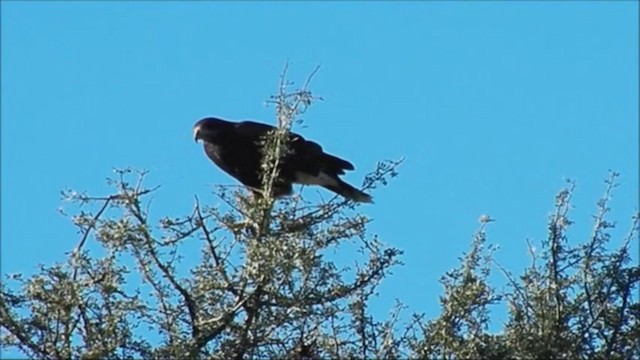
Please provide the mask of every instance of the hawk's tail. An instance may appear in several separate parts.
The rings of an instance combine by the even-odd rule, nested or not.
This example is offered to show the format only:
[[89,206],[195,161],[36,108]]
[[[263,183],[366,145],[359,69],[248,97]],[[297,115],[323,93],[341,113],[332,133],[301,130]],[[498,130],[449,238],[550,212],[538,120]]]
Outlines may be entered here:
[[349,199],[359,202],[368,203],[373,203],[372,197],[369,195],[359,190],[347,183],[336,177],[336,180],[338,180],[338,185],[322,185],[323,187]]

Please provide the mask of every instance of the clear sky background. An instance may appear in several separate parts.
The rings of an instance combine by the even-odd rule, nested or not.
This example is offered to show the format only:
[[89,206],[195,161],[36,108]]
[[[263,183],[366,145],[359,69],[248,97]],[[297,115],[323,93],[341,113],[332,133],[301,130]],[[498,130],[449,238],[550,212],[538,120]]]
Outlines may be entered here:
[[[290,62],[289,79],[301,83],[317,65],[322,65],[310,88],[324,99],[305,114],[306,129],[295,129],[357,166],[345,179],[357,185],[379,160],[406,158],[397,179],[373,193],[376,204],[359,207],[374,220],[368,230],[404,252],[403,265],[384,281],[373,311],[382,319],[398,298],[409,306],[409,311],[425,312],[431,317],[439,314],[440,276],[459,263],[458,257],[467,250],[482,213],[498,220],[488,228],[488,242],[501,246],[496,260],[517,273],[528,263],[525,239],[540,240],[546,236],[546,220],[553,208],[554,197],[569,177],[577,180],[571,235],[573,241],[586,241],[591,229],[596,200],[602,195],[609,168],[622,174],[613,198],[611,219],[618,221],[613,240],[617,245],[629,228],[631,216],[638,208],[638,3],[633,1],[601,2],[265,2],[1,2],[2,102],[2,271],[33,273],[38,263],[52,264],[75,246],[79,238],[69,219],[59,215],[60,191],[69,188],[101,196],[111,190],[104,182],[116,166],[150,170],[147,185],[163,185],[153,196],[153,215],[184,215],[191,211],[195,195],[212,203],[211,184],[237,184],[212,164],[192,137],[192,125],[203,116],[213,115],[235,120],[251,119],[274,124],[274,109],[263,104],[275,92],[286,59]],[[505,284],[501,275],[495,274],[496,285]],[[504,311],[496,310],[498,328]]]

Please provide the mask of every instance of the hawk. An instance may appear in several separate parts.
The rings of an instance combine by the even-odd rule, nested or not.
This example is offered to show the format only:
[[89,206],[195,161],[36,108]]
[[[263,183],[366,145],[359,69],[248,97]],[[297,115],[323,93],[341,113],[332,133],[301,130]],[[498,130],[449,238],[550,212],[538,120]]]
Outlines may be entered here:
[[[267,124],[250,121],[233,122],[213,117],[206,117],[196,122],[193,127],[194,140],[203,142],[204,152],[212,162],[225,172],[236,179],[256,194],[260,194],[261,185],[261,167],[263,152],[264,135],[276,128]],[[359,202],[372,203],[372,197],[347,183],[339,178],[347,170],[354,170],[353,164],[335,156],[324,152],[322,147],[315,142],[307,140],[298,134],[289,131],[289,151],[280,161],[278,170],[278,177],[274,179],[272,196],[276,198],[292,194],[292,184],[318,185],[349,199]]]

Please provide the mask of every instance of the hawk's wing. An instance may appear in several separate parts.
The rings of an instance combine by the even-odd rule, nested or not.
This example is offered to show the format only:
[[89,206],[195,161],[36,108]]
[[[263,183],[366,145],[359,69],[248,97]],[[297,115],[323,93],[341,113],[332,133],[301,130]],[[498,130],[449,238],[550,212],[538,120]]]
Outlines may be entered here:
[[[313,141],[305,139],[303,136],[294,132],[289,132],[289,145],[292,152],[289,159],[303,167],[307,167],[313,163],[318,167],[326,167],[332,172],[339,174],[344,174],[344,170],[354,170],[354,166],[349,162],[332,155],[325,153],[321,145]],[[235,125],[235,129],[238,135],[242,137],[250,138],[256,141],[270,131],[275,130],[274,126],[249,120],[240,122]]]
[[[235,130],[238,135],[256,140],[263,136],[268,132],[276,129],[274,126],[266,124],[250,121],[244,121],[236,124],[235,126]],[[323,152],[323,148],[318,144],[312,141],[307,140],[299,134],[293,132],[289,132],[289,139],[291,148],[295,151],[301,153],[307,152],[314,154],[318,154]]]

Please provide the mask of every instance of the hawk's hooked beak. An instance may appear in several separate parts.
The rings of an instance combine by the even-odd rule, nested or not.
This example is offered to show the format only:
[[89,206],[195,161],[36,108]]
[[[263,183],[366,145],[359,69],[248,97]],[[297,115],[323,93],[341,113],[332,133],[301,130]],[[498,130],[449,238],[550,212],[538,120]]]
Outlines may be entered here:
[[198,126],[193,129],[194,142],[195,140],[196,144],[200,138],[200,126]]

